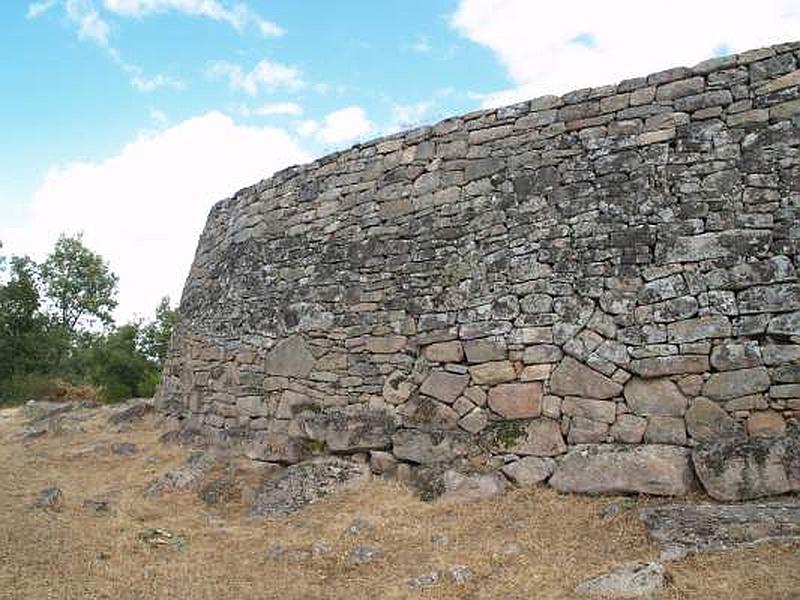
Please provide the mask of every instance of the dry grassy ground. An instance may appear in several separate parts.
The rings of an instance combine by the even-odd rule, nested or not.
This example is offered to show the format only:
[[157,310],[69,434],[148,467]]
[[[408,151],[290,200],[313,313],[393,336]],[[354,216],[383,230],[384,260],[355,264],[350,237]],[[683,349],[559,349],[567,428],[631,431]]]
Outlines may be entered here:
[[[158,443],[160,428],[153,417],[121,434],[105,426],[105,412],[86,424],[87,432],[46,436],[24,443],[18,437],[23,418],[17,409],[0,412],[0,598],[29,599],[251,599],[362,599],[437,598],[550,600],[574,597],[571,591],[578,582],[629,560],[655,559],[659,551],[648,541],[633,509],[607,521],[599,516],[604,506],[617,499],[563,496],[544,488],[518,489],[500,498],[466,504],[422,503],[397,484],[378,481],[327,498],[290,517],[258,522],[249,521],[242,503],[210,509],[190,490],[150,499],[141,494],[149,481],[185,460],[187,449]],[[800,599],[800,544],[785,544],[691,558],[667,565],[671,581],[667,599]],[[474,576],[462,586],[446,580],[429,589],[411,589],[407,578],[459,565],[468,566]],[[147,527],[162,527],[187,536],[185,548],[150,547],[137,537]],[[31,507],[40,489],[55,483],[64,490],[64,507],[58,513]],[[100,441],[131,441],[139,445],[139,453],[131,457],[97,455],[92,448]],[[356,566],[348,561],[348,552],[359,545],[379,546],[383,553],[376,561]],[[112,499],[113,513],[101,517],[81,507],[83,500],[100,494]],[[356,517],[371,525],[357,535],[346,531]],[[275,541],[291,551],[280,557],[270,557],[268,549]],[[301,553],[323,543],[331,548],[326,554]]]

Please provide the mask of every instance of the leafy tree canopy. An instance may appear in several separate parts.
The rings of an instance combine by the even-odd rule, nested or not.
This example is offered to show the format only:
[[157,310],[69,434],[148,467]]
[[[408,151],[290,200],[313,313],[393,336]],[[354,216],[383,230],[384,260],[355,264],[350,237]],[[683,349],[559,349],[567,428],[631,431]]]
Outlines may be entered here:
[[113,324],[112,312],[117,305],[116,299],[118,278],[100,256],[84,246],[81,234],[71,238],[61,234],[53,251],[41,266],[40,273],[46,294],[52,306],[53,316],[63,329],[73,334],[77,332],[79,325],[84,321],[89,323],[98,322],[104,325]]

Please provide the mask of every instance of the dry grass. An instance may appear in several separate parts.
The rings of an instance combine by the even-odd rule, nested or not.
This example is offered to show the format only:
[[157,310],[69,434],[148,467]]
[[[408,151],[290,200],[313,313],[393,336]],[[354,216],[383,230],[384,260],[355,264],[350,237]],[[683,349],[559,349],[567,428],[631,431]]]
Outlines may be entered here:
[[[173,493],[158,499],[145,499],[141,492],[150,480],[184,461],[187,450],[158,443],[159,428],[153,418],[125,433],[113,433],[104,426],[106,412],[87,424],[87,432],[45,437],[24,444],[16,437],[22,420],[17,410],[9,410],[0,421],[0,598],[29,599],[154,598],[199,599],[397,599],[401,598],[544,599],[572,598],[575,583],[629,560],[648,560],[658,556],[632,510],[606,522],[598,514],[612,499],[563,496],[545,488],[515,490],[501,498],[462,505],[420,502],[398,484],[380,481],[326,499],[290,517],[262,522],[249,521],[242,503],[211,510],[192,492]],[[747,599],[800,598],[800,544],[772,545],[749,550],[697,557],[670,564],[669,599]],[[467,584],[459,586],[447,581],[427,590],[409,589],[407,578],[459,565],[467,565],[475,575]],[[188,536],[186,549],[150,548],[136,537],[146,527],[163,527]],[[39,490],[56,483],[64,489],[65,503],[60,513],[30,507]],[[92,451],[95,442],[128,440],[139,444],[140,452],[133,457],[99,456]],[[313,544],[325,542],[333,551],[322,555],[269,558],[267,550],[275,541],[291,550],[310,550]],[[353,566],[347,552],[359,545],[380,546],[383,556],[367,565]],[[100,495],[112,498],[113,514],[99,517],[81,508],[83,499]],[[372,525],[360,534],[347,534],[347,526],[357,517]]]

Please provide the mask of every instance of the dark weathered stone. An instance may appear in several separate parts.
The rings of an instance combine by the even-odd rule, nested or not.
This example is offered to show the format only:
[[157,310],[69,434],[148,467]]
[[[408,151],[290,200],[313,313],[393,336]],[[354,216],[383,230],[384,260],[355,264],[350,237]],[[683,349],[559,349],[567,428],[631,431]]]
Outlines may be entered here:
[[795,502],[787,503],[776,502],[768,504],[755,503],[731,505],[705,504],[696,505],[686,504],[646,507],[639,510],[640,518],[650,536],[660,547],[664,553],[681,555],[689,553],[725,551],[741,546],[749,546],[762,542],[800,541],[800,504]]
[[290,466],[276,477],[265,482],[258,491],[250,513],[250,517],[265,517],[286,515],[298,511],[313,501],[342,489],[360,484],[369,478],[368,466],[362,464],[335,458],[319,458],[312,461]]
[[731,437],[714,440],[694,450],[692,457],[696,472],[707,493],[718,501],[742,501],[800,490],[800,434],[795,430],[792,434],[779,438],[760,438],[744,439],[740,437]]

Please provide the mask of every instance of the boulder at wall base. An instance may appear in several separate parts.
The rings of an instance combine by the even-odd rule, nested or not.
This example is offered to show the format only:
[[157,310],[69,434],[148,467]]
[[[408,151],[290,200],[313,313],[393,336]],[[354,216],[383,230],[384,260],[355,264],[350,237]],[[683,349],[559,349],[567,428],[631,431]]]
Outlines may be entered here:
[[556,469],[548,484],[560,492],[599,494],[616,494],[637,493],[666,496],[680,496],[691,492],[696,486],[688,449],[669,445],[647,445],[639,446],[600,444],[576,446],[558,460]]
[[695,552],[712,552],[728,550],[737,546],[745,546],[764,541],[785,541],[800,540],[800,504],[795,502],[785,503],[770,502],[727,505],[709,504],[696,505],[686,504],[647,507],[640,509],[639,516],[650,537],[666,552],[679,556]]
[[786,493],[800,490],[800,431],[795,427],[783,438],[752,438],[730,437],[712,441],[693,450],[692,458],[697,475],[709,496],[719,501],[739,501]]
[[394,422],[391,416],[380,410],[349,411],[345,410],[330,410],[325,412],[305,414],[298,417],[296,423],[306,439],[312,440],[324,445],[324,448],[333,453],[350,453],[368,450],[379,450],[387,448],[391,445],[391,437],[395,430]]

